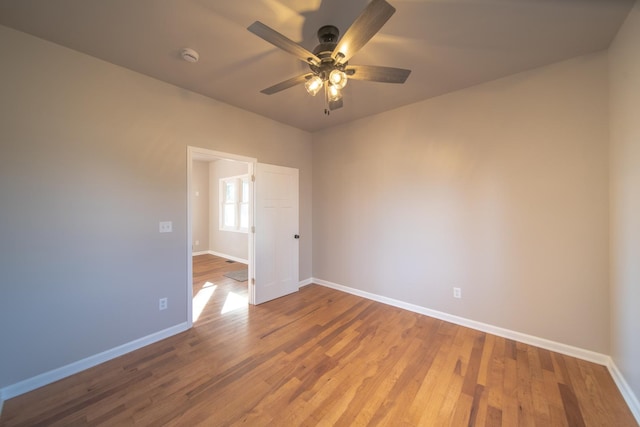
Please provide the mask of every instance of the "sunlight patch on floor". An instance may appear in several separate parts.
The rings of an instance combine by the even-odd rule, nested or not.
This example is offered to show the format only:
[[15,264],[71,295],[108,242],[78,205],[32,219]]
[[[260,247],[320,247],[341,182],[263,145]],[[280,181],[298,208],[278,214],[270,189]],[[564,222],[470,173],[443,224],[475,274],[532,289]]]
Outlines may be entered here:
[[193,323],[197,321],[205,307],[213,295],[215,290],[217,286],[210,282],[206,282],[203,286],[198,292],[193,299],[192,312],[193,312],[192,319]]
[[229,292],[222,309],[221,314],[224,314],[237,309],[244,308],[246,309],[248,305],[248,301],[247,297],[244,297],[238,294],[233,292]]

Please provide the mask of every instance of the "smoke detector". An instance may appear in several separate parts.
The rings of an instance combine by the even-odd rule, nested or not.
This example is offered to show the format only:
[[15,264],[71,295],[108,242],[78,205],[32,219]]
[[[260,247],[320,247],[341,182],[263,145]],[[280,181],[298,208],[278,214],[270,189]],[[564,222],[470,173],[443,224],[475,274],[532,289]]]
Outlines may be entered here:
[[180,53],[182,58],[183,59],[188,62],[193,63],[197,62],[199,59],[199,53],[194,50],[190,48],[183,48]]

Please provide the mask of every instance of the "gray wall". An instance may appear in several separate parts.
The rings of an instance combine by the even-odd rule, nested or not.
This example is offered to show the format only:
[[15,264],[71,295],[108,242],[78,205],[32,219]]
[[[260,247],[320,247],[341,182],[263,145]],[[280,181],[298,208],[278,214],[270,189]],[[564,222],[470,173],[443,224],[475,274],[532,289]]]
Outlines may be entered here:
[[[300,279],[312,276],[316,277],[480,321],[613,355],[615,361],[636,394],[640,394],[639,296],[640,183],[640,127],[637,113],[640,93],[640,11],[637,3],[608,54],[578,58],[429,100],[313,135],[305,133],[81,54],[0,26],[0,57],[0,86],[0,381],[0,388],[186,321],[186,145],[257,157],[262,162],[300,168],[301,235]],[[174,233],[158,234],[159,220],[173,220]],[[169,310],[159,313],[156,300],[169,296]],[[463,300],[452,300],[451,287],[463,287]],[[312,207],[312,170],[315,184]]]
[[[313,231],[313,277],[528,334],[608,354],[609,350],[608,227],[608,111],[607,58],[604,53],[555,64],[435,98],[325,131],[313,134]],[[462,287],[463,299],[453,299],[452,287]]]
[[[187,160],[187,145],[258,158],[262,162],[300,169],[300,233],[310,237],[300,242],[300,275],[303,279],[311,276],[311,138],[309,134],[25,34],[0,26],[0,95],[0,346],[0,388],[187,321]],[[173,220],[173,233],[158,234],[158,221]],[[158,312],[158,298],[169,297],[169,309]]]
[[192,170],[192,232],[192,247],[194,252],[209,251],[210,207],[209,197],[210,193],[209,174],[209,163],[205,161],[193,161]]
[[612,354],[614,361],[637,397],[640,396],[640,194],[640,13],[640,3],[636,3],[610,50],[611,124],[611,328]]
[[244,233],[220,230],[219,225],[219,179],[248,174],[248,166],[244,163],[225,160],[219,160],[210,163],[209,167],[210,181],[210,250],[220,254],[242,259],[248,259],[248,235]]

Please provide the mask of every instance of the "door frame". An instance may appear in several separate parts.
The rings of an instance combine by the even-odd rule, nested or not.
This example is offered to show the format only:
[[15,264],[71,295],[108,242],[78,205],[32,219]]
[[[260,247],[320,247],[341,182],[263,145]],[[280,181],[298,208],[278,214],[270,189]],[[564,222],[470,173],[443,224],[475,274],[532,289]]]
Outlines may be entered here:
[[[248,167],[248,174],[253,177],[257,161],[255,158],[228,153],[192,146],[187,146],[187,252],[186,256],[187,266],[187,324],[190,329],[193,324],[193,278],[192,217],[193,213],[192,200],[192,188],[193,160],[210,161],[220,159],[242,162],[247,163]],[[254,232],[248,231],[248,270],[249,278],[255,277],[254,273],[255,269],[255,259]],[[254,183],[250,180],[249,215],[249,222],[251,228],[254,224]],[[248,297],[249,304],[254,304],[255,293],[251,291],[251,283],[248,283],[249,288]]]

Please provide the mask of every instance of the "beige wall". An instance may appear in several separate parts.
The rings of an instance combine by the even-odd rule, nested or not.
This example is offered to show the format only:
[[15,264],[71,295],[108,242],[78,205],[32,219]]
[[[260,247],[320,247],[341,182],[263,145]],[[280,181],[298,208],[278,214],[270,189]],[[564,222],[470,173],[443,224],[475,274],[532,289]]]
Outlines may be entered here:
[[[0,289],[0,388],[110,349],[187,321],[187,145],[257,158],[261,162],[300,169],[300,214],[301,234],[311,236],[311,134],[278,123],[25,34],[0,26],[0,117],[0,272],[2,285]],[[311,238],[300,242],[300,277],[309,278],[311,273]],[[158,221],[173,220],[173,233],[159,234]],[[169,297],[169,309],[159,312],[158,298]]]
[[[313,138],[313,232],[313,277],[482,322],[607,354],[609,350],[608,261],[608,102],[606,54],[596,54],[526,72],[422,102],[315,134]],[[463,299],[452,298],[452,287],[462,287]]]
[[610,72],[611,158],[611,331],[612,347],[611,351],[614,361],[637,397],[640,395],[640,175],[640,3],[636,3],[625,23],[619,32],[610,50]]
[[248,235],[244,233],[220,230],[219,225],[219,179],[248,174],[248,165],[244,163],[225,160],[219,160],[210,163],[210,210],[211,214],[210,219],[210,249],[216,253],[246,260],[248,259]]
[[209,251],[210,208],[209,197],[210,192],[209,177],[209,163],[204,161],[193,161],[192,168],[192,230],[192,247],[194,252]]

